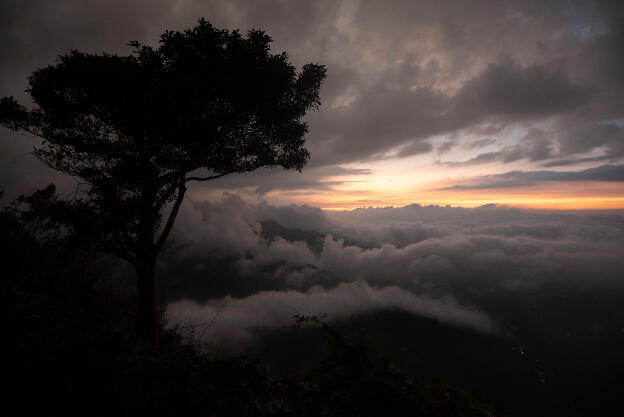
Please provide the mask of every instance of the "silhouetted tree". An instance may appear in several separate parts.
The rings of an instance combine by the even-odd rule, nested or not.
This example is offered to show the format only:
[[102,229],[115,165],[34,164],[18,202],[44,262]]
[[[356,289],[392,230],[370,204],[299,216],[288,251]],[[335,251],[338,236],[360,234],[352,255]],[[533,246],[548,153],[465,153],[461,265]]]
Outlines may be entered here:
[[[65,203],[63,221],[73,238],[83,245],[111,253],[131,263],[136,269],[139,293],[137,332],[144,340],[158,343],[159,318],[155,280],[156,259],[171,230],[183,200],[188,182],[213,180],[231,173],[250,172],[262,166],[301,170],[310,156],[303,144],[308,125],[301,120],[307,110],[320,106],[319,89],[325,74],[325,66],[307,63],[299,73],[290,63],[286,53],[270,54],[271,38],[262,31],[252,30],[244,37],[238,31],[218,30],[202,18],[196,27],[182,32],[168,31],[162,34],[158,48],[131,42],[133,53],[128,56],[90,54],[74,51],[60,56],[55,64],[36,70],[29,79],[28,92],[35,103],[31,110],[21,106],[11,97],[2,98],[0,105],[0,124],[13,130],[30,133],[44,140],[32,153],[48,166],[78,178],[85,186],[73,201]],[[196,170],[208,170],[203,177]]]

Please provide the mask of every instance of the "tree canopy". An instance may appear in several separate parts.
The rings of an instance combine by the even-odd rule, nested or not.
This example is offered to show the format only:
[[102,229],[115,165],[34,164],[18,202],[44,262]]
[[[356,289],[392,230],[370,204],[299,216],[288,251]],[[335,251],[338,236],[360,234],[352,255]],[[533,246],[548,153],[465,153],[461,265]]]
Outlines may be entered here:
[[[189,181],[212,180],[228,174],[249,172],[261,167],[278,167],[301,170],[310,157],[305,145],[306,124],[302,119],[306,112],[320,105],[319,90],[325,75],[325,66],[307,63],[298,73],[286,53],[272,54],[270,50],[271,38],[261,30],[250,30],[245,37],[237,31],[220,30],[203,19],[194,28],[183,31],[168,31],[162,34],[158,48],[132,41],[133,52],[127,56],[85,53],[74,50],[58,57],[57,62],[34,72],[29,79],[28,91],[35,105],[25,108],[10,96],[0,100],[0,124],[13,130],[30,133],[43,139],[41,145],[35,148],[34,155],[50,167],[75,177],[83,184],[77,197],[64,208],[66,226],[85,244],[115,254],[136,266],[141,288],[141,275],[153,275],[155,260],[173,225]],[[164,208],[173,201],[173,205],[163,225]],[[209,171],[204,177],[196,173],[200,169]]]

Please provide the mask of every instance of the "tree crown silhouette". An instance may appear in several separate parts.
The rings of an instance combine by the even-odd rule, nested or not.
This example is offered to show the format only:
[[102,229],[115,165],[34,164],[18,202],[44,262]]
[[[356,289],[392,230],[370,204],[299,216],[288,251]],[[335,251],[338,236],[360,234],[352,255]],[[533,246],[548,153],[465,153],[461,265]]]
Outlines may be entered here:
[[[168,31],[161,35],[159,47],[153,47],[132,41],[132,55],[92,54],[75,51],[60,56],[55,64],[36,70],[30,77],[28,91],[35,105],[28,109],[9,96],[0,100],[0,124],[13,130],[30,133],[43,139],[33,154],[52,168],[78,178],[84,187],[73,201],[65,203],[64,220],[73,237],[94,248],[112,253],[133,264],[137,271],[140,297],[137,329],[145,338],[152,338],[156,330],[155,260],[170,232],[185,194],[187,182],[212,180],[228,174],[249,172],[261,167],[278,167],[301,170],[310,156],[304,145],[307,126],[302,119],[307,110],[320,106],[319,90],[325,75],[325,66],[307,63],[298,73],[286,53],[272,54],[270,48],[271,38],[261,30],[250,30],[245,37],[237,31],[219,30],[203,19],[194,28],[183,31]],[[196,173],[202,169],[208,173],[203,176]],[[165,210],[172,201],[171,211]]]

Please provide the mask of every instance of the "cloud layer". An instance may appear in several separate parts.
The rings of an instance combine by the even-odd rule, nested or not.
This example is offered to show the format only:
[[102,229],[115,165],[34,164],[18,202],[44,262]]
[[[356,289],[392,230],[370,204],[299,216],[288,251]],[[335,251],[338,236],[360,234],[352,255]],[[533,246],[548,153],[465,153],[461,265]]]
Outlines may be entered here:
[[395,286],[372,288],[363,281],[355,283],[342,283],[330,289],[315,286],[304,292],[291,290],[283,291],[265,291],[242,298],[235,299],[230,297],[201,304],[190,300],[184,300],[169,305],[167,312],[169,320],[179,326],[197,326],[202,336],[216,344],[229,344],[235,347],[253,342],[253,330],[264,329],[273,330],[292,325],[294,314],[314,315],[320,313],[327,314],[331,321],[347,319],[358,314],[369,313],[391,309],[398,309],[418,315],[454,325],[465,326],[488,334],[495,330],[495,326],[489,317],[483,313],[462,307],[451,299],[437,300],[415,295]]
[[579,171],[533,171],[527,172],[519,171],[515,171],[478,178],[476,182],[468,185],[455,185],[444,189],[448,190],[478,189],[501,188],[516,187],[534,185],[549,181],[561,182],[578,181],[597,181],[620,182],[624,181],[624,165],[603,165],[598,167]]
[[249,339],[255,328],[273,328],[289,324],[293,312],[328,313],[332,321],[369,311],[396,308],[455,325],[467,326],[480,331],[490,331],[506,318],[488,307],[495,299],[512,298],[518,302],[531,293],[552,286],[580,292],[587,288],[607,290],[624,288],[621,276],[624,271],[624,216],[563,213],[530,212],[495,206],[470,209],[456,207],[420,206],[357,209],[349,212],[327,212],[308,206],[273,206],[263,202],[249,203],[235,195],[228,195],[219,202],[189,204],[185,208],[171,244],[166,250],[160,267],[173,318],[207,323],[220,310],[224,318],[215,320],[213,336],[226,341],[230,329],[234,339]]

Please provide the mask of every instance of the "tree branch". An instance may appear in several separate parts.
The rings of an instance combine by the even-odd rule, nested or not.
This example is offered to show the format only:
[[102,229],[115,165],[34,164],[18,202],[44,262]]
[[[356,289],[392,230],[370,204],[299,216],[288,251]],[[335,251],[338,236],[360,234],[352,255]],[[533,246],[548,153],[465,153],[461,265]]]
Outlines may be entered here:
[[235,171],[228,171],[217,175],[206,177],[189,177],[185,179],[185,182],[194,181],[207,181],[219,178],[234,172]]
[[[157,187],[161,187],[165,186],[169,183],[172,182],[176,182],[180,175],[181,175],[181,171],[173,171],[165,174],[159,177],[157,181]],[[187,171],[182,171],[185,172],[189,172]]]
[[176,199],[164,228],[154,247],[155,253],[156,254],[159,252],[167,238],[172,228],[185,195],[186,188],[184,178],[179,182],[178,191]]
[[168,189],[163,193],[161,197],[156,203],[154,206],[154,209],[159,211],[169,200],[173,195],[175,191],[176,187],[177,188],[175,183],[170,185]]

